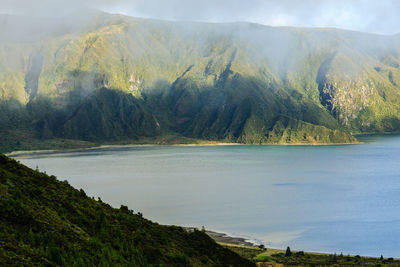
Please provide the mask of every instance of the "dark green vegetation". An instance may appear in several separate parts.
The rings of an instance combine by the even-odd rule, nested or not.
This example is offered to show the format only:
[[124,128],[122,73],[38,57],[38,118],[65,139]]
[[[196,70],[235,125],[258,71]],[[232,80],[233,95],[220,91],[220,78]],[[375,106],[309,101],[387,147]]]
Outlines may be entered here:
[[0,266],[35,266],[39,265],[54,266],[58,265],[69,266],[181,266],[255,266],[252,262],[242,258],[235,253],[219,245],[201,231],[188,232],[180,227],[172,226],[163,226],[144,219],[140,213],[135,214],[124,205],[119,209],[113,208],[101,201],[97,201],[87,196],[83,190],[77,190],[73,188],[66,182],[60,182],[54,177],[28,168],[7,157],[0,154]]
[[[352,143],[357,141],[350,133],[394,132],[400,131],[400,36],[384,36],[333,29],[309,29],[265,26],[247,23],[218,24],[166,22],[93,12],[84,18],[65,25],[57,21],[39,22],[11,16],[0,16],[0,134],[0,149],[4,151],[39,147],[38,143],[52,145],[69,139],[95,143],[120,142],[139,142],[176,135],[176,140],[183,138],[259,144],[301,144]],[[9,25],[19,25],[19,32]]]
[[311,253],[300,251],[293,251],[283,250],[267,249],[265,250],[253,247],[239,246],[224,244],[222,245],[226,247],[246,258],[251,259],[256,262],[258,267],[277,266],[333,266],[331,267],[349,266],[400,266],[400,260],[391,258],[385,258],[383,257],[379,258],[355,256],[331,254]]

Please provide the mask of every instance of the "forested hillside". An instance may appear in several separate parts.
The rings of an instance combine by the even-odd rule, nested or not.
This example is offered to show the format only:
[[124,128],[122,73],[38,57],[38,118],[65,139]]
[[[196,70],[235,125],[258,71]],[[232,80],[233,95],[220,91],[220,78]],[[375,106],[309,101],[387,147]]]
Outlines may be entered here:
[[115,209],[100,200],[95,200],[87,196],[83,190],[76,190],[65,181],[61,182],[54,177],[28,168],[5,156],[0,154],[0,266],[7,266],[161,266],[256,266],[251,262],[242,258],[233,252],[220,246],[204,233],[200,231],[188,232],[178,226],[163,226],[145,219],[141,214],[137,213],[125,206]]

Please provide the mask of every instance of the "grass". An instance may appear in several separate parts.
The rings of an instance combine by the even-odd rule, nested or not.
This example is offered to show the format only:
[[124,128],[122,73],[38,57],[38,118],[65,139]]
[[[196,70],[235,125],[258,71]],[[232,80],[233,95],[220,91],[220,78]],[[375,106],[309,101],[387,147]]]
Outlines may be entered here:
[[235,252],[243,257],[251,260],[257,263],[258,266],[305,266],[355,266],[400,266],[400,260],[391,258],[364,257],[357,255],[353,256],[347,255],[341,255],[311,252],[293,251],[291,256],[286,256],[284,250],[270,248],[264,249],[240,245],[236,245],[224,243],[219,243],[223,246]]
[[7,133],[2,132],[0,138],[0,153],[8,153],[14,151],[21,151],[44,150],[56,150],[77,149],[98,146],[98,144],[93,142],[78,140],[60,138],[44,139],[38,139],[33,136],[29,132],[16,130],[12,130],[5,132]]

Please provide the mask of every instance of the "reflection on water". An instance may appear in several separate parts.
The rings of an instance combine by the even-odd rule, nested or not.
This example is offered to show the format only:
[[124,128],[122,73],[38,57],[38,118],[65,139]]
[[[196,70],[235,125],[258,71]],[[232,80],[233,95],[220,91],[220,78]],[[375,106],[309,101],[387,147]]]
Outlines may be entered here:
[[254,239],[273,247],[284,247],[289,246],[293,249],[367,255],[400,257],[400,142],[400,136],[396,135],[360,137],[367,144],[340,146],[213,146],[201,147],[143,146],[111,148],[73,153],[65,153],[18,158],[23,163],[55,175],[62,180],[67,180],[75,187],[82,188],[90,195],[97,196],[117,207],[122,204],[142,213],[146,217],[161,223],[201,227],[217,230]]

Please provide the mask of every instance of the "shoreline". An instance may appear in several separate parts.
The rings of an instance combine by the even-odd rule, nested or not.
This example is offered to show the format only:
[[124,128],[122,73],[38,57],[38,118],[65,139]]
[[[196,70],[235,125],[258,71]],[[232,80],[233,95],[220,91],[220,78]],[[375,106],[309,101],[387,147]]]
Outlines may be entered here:
[[[227,244],[234,245],[249,247],[257,247],[257,244],[253,243],[253,240],[250,240],[243,237],[239,237],[231,235],[231,234],[219,232],[213,230],[209,230],[205,229],[204,232],[217,243],[223,243]],[[183,227],[186,231],[191,232],[195,230],[204,231],[194,227]]]
[[[0,152],[5,155],[10,157],[14,157],[38,155],[81,152],[90,151],[94,151],[103,149],[122,148],[146,146],[172,146],[193,147],[200,146],[198,147],[215,146],[240,146],[244,145],[251,146],[307,146],[305,147],[313,146],[331,146],[354,145],[368,144],[368,141],[360,141],[348,143],[255,143],[241,143],[221,141],[201,140],[192,139],[191,142],[173,142],[175,141],[160,142],[156,140],[141,140],[145,142],[127,142],[125,141],[112,143],[114,142],[100,144],[92,143],[90,145],[78,147],[71,147],[44,149],[13,150],[9,152]],[[377,133],[372,132],[370,133],[356,133],[351,135],[355,137],[380,136],[400,135],[400,132],[389,132]]]
[[[71,153],[82,152],[111,149],[148,146],[175,146],[190,147],[223,146],[304,146],[308,147],[327,146],[361,145],[370,143],[368,142],[360,141],[349,143],[260,143],[254,144],[238,143],[222,141],[200,140],[192,139],[191,142],[173,142],[175,141],[160,142],[156,140],[141,140],[145,142],[127,142],[123,141],[121,142],[98,144],[92,143],[92,145],[73,148],[45,149],[19,150],[14,150],[10,152],[0,152],[9,157],[17,157],[52,154]],[[400,132],[385,132],[383,133],[363,133],[351,134],[355,137],[360,136],[360,137],[386,135],[384,136],[393,135],[400,135]]]
[[189,144],[162,144],[149,143],[145,144],[125,144],[117,145],[119,144],[111,145],[102,145],[84,148],[59,149],[40,150],[18,150],[9,152],[3,154],[12,158],[16,157],[29,156],[40,155],[63,154],[69,153],[88,152],[102,151],[115,149],[119,149],[139,147],[154,147],[158,146],[162,147],[175,146],[179,147],[180,146],[190,147],[203,146],[205,147],[210,146],[236,146],[245,145],[247,144],[235,143],[211,143],[199,144],[195,143]]
[[[155,140],[147,142],[118,142],[112,143],[96,144],[74,148],[44,149],[20,150],[14,150],[10,152],[0,152],[10,157],[17,157],[39,155],[83,152],[100,150],[124,148],[135,147],[153,146],[192,147],[222,146],[293,146],[315,147],[322,146],[333,146],[356,145],[368,144],[369,142],[360,141],[348,143],[259,143],[255,144],[249,143],[241,143],[221,141],[201,140],[190,140],[193,142],[158,142]],[[384,133],[361,133],[353,134],[354,137],[361,136],[359,137],[386,135],[399,135],[400,132],[386,132]]]
[[[216,231],[212,230],[205,230],[205,233],[210,237],[216,242],[224,246],[235,247],[239,247],[251,249],[259,249],[259,245],[252,240],[241,237],[234,236],[230,234]],[[265,251],[271,251],[277,253],[284,253],[286,249],[284,248],[278,248],[274,247],[264,246]],[[306,253],[313,255],[332,255],[337,254],[334,252],[325,252],[327,251],[322,252],[314,251],[303,251]],[[369,255],[360,255],[361,257],[368,258],[378,258],[380,255],[375,256]],[[195,227],[183,227],[185,230],[192,231],[195,229],[200,230]],[[352,257],[357,256],[354,254],[346,254]],[[395,260],[400,259],[399,257],[393,257]],[[293,250],[293,252],[297,252],[301,250]]]
[[208,143],[194,143],[162,144],[152,143],[134,144],[136,143],[128,144],[106,144],[102,145],[79,148],[52,149],[48,149],[24,150],[17,150],[6,153],[3,155],[14,158],[41,155],[64,154],[71,153],[88,152],[103,151],[115,149],[119,149],[139,147],[157,147],[155,146],[166,147],[170,146],[173,147],[200,147],[223,146],[291,146],[300,147],[302,146],[307,147],[330,146],[358,145],[366,144],[365,142],[347,143],[314,143],[310,144],[304,143],[280,143],[250,144],[240,143],[218,142],[211,141]]

